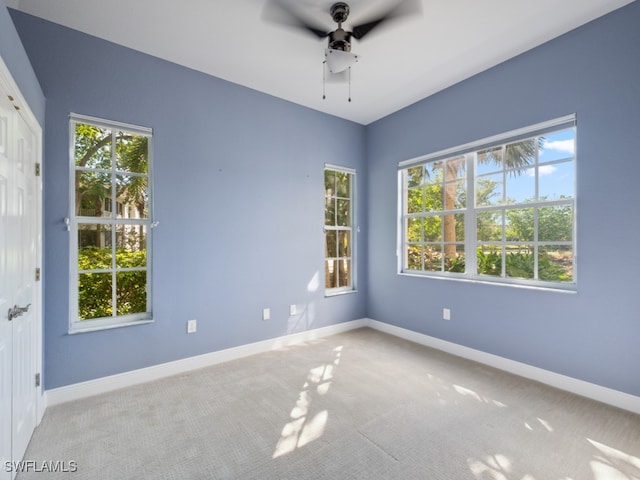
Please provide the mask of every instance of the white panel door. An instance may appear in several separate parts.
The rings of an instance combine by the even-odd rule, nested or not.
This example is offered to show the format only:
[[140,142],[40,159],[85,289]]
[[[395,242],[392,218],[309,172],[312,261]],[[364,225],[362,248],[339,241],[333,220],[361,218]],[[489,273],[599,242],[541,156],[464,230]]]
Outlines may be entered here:
[[15,468],[8,468],[15,462],[22,460],[37,421],[37,389],[35,383],[38,332],[35,311],[36,293],[35,278],[37,254],[37,197],[35,187],[36,137],[4,91],[0,87],[0,376],[0,480],[11,479],[15,476]]
[[14,113],[14,138],[12,143],[15,147],[14,155],[10,155],[14,160],[14,199],[15,225],[11,229],[13,240],[11,259],[16,262],[15,269],[16,274],[9,281],[15,288],[14,304],[27,310],[12,320],[13,334],[13,423],[12,454],[13,460],[22,459],[36,424],[36,391],[35,379],[36,367],[35,362],[36,354],[35,349],[36,329],[34,312],[35,294],[36,252],[35,219],[35,137],[21,116]]
[[8,320],[7,315],[12,294],[9,290],[8,280],[9,276],[8,257],[9,251],[9,187],[10,165],[8,156],[9,128],[9,122],[14,108],[0,89],[0,250],[0,463],[0,479],[6,480],[11,478],[11,473],[5,466],[7,462],[12,460],[12,350],[13,333],[12,325]]

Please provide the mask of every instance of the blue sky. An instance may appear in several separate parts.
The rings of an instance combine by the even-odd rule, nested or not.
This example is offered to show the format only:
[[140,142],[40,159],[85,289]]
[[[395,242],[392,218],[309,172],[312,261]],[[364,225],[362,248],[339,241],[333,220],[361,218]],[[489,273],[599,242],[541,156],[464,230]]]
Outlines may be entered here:
[[[543,144],[540,150],[538,167],[539,177],[539,195],[550,200],[557,199],[563,196],[572,197],[574,193],[575,163],[573,160],[557,163],[552,163],[562,160],[569,159],[575,155],[575,132],[572,128],[544,136]],[[535,169],[531,168],[525,174],[515,175],[507,175],[505,186],[507,198],[520,202],[533,198],[535,194]],[[496,173],[483,177],[502,183],[502,173]],[[499,199],[503,193],[501,184],[495,191],[498,195],[494,199],[494,203],[500,203]],[[490,167],[478,168],[480,174],[495,169]]]

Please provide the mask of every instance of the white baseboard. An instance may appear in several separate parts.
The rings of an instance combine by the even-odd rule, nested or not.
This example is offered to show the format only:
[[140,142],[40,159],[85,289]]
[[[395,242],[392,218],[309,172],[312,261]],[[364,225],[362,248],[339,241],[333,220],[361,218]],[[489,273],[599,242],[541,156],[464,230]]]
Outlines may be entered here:
[[363,327],[369,327],[382,332],[474,361],[563,390],[629,411],[640,414],[640,397],[632,395],[491,354],[402,328],[366,318],[293,334],[188,358],[88,381],[48,390],[45,393],[44,405],[51,406],[178,374],[248,356],[336,334]]
[[366,326],[368,321],[361,319],[320,328],[303,332],[291,334],[276,338],[200,355],[109,376],[52,389],[46,391],[46,405],[51,406],[100,394],[126,387],[147,382],[244,357],[336,334]]
[[378,321],[366,319],[366,326],[401,338],[483,364],[569,392],[626,410],[640,415],[640,397],[629,394],[529,365],[450,342]]

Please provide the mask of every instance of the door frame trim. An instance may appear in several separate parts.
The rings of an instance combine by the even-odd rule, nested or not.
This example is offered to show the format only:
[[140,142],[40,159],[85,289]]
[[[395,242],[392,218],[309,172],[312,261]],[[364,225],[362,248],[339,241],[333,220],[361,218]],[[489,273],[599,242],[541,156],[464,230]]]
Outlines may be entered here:
[[40,175],[34,177],[35,182],[36,228],[36,259],[35,264],[41,271],[40,281],[35,282],[34,294],[35,298],[35,305],[34,314],[37,327],[36,332],[35,345],[37,370],[40,374],[41,379],[40,384],[36,389],[36,425],[40,424],[46,408],[46,397],[44,393],[43,333],[43,290],[44,278],[42,238],[43,228],[43,181],[43,131],[41,126],[20,90],[2,56],[0,54],[0,89],[12,97],[12,102],[23,119],[35,135],[35,162],[40,163]]

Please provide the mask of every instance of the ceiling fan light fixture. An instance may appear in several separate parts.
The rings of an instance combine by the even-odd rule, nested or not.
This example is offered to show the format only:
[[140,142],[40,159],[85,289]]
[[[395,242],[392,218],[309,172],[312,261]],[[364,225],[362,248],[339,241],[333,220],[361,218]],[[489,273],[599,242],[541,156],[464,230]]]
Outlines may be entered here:
[[329,72],[333,74],[339,73],[345,71],[353,65],[358,62],[359,56],[350,52],[346,52],[341,50],[329,49],[325,49],[325,59]]

